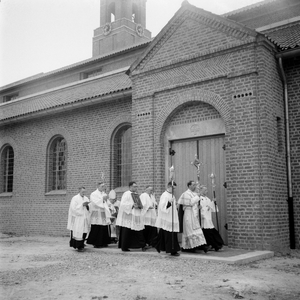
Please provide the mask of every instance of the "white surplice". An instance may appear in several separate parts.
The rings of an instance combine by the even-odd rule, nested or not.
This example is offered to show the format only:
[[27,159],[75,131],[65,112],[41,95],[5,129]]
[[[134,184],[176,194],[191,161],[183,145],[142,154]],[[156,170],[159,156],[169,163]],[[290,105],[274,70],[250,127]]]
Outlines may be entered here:
[[111,223],[110,227],[111,231],[111,237],[113,238],[117,238],[116,223],[117,216],[119,209],[120,205],[120,201],[118,200],[117,200],[113,203],[109,198],[108,200],[108,205],[111,211],[112,216],[111,219]]
[[102,192],[98,190],[98,189],[91,193],[90,198],[91,203],[89,204],[91,215],[91,224],[94,225],[103,225],[105,226],[110,224],[111,222],[110,217],[111,219],[111,213],[109,208],[107,202],[103,200],[103,197],[108,195],[103,191]]
[[188,189],[187,191],[182,194],[178,201],[178,204],[182,205],[184,213],[183,218],[183,227],[182,244],[182,248],[187,249],[192,249],[202,245],[206,244],[206,240],[202,231],[199,220],[198,215],[198,203],[200,199],[199,196]]
[[122,196],[118,214],[117,218],[116,225],[134,230],[139,231],[144,229],[144,215],[146,211],[145,208],[141,209],[137,208],[133,208],[134,202],[132,198],[132,197],[130,189],[129,191],[124,192]]
[[144,216],[144,225],[151,226],[155,226],[157,215],[156,209],[157,203],[154,196],[149,194],[145,192],[140,195],[140,197],[141,201],[146,212]]
[[[158,214],[157,219],[155,225],[158,228],[160,228],[170,232],[172,232],[172,228],[173,228],[173,232],[179,232],[179,222],[177,209],[176,204],[175,197],[172,198],[172,194],[167,191],[166,191],[161,195],[158,208]],[[173,204],[167,208],[169,201]],[[173,209],[173,213],[172,215],[172,211]]]
[[69,208],[67,229],[72,231],[73,233],[73,238],[76,240],[81,241],[84,233],[88,233],[90,226],[90,214],[86,207],[82,205],[85,202],[89,202],[89,199],[85,196],[82,197],[79,193],[72,198]]
[[[214,225],[212,221],[212,212],[216,212],[215,205],[214,201],[211,201],[208,197],[204,196],[201,196],[200,198],[201,212],[201,227],[205,229],[210,229],[214,228]],[[218,209],[217,207],[217,211],[218,213]]]

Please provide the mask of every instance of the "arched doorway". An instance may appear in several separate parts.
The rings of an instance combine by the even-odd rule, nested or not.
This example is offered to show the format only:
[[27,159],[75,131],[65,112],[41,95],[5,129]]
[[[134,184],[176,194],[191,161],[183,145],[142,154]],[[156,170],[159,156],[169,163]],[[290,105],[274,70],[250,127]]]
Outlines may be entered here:
[[[227,213],[225,179],[226,172],[225,149],[225,126],[223,121],[218,112],[211,105],[203,103],[199,103],[181,107],[171,119],[165,131],[165,143],[166,181],[168,180],[169,172],[169,167],[173,165],[175,169],[175,179],[177,186],[175,194],[177,200],[187,188],[187,181],[192,180],[197,181],[197,170],[192,163],[196,155],[200,162],[200,183],[206,185],[208,189],[208,197],[213,200],[213,190],[211,176],[212,172],[215,176],[215,189],[216,201],[219,208],[218,217],[214,216],[214,222],[215,226],[219,231],[227,245]],[[172,150],[176,151],[174,155],[169,155]],[[186,116],[190,116],[188,121]]]

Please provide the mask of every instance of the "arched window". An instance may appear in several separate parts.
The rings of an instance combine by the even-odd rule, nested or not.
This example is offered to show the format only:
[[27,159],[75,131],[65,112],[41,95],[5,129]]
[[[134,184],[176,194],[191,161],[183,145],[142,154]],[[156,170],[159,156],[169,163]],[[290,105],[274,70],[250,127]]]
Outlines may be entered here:
[[1,191],[2,193],[11,192],[13,191],[14,161],[14,153],[13,148],[9,145],[5,145],[1,153]]
[[47,176],[46,191],[48,192],[58,190],[66,190],[66,180],[67,168],[66,164],[67,160],[67,149],[66,140],[61,136],[56,136],[50,141],[47,152]]
[[128,184],[132,179],[132,130],[131,125],[127,124],[118,129],[115,134],[113,140],[113,164],[112,168],[113,172],[112,177],[113,188],[124,186],[128,186]]

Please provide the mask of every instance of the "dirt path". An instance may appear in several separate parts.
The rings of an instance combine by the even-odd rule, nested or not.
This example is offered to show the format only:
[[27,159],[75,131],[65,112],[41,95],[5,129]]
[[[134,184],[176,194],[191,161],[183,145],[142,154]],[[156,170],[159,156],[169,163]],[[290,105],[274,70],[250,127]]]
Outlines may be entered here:
[[178,257],[172,257],[152,251],[148,252],[131,251],[130,253],[123,253],[115,247],[111,249],[95,249],[89,246],[84,253],[79,253],[68,246],[68,237],[10,237],[2,235],[0,242],[1,282],[0,299],[67,299],[98,300],[102,299],[115,300],[159,300],[206,299],[210,300],[245,299],[259,300],[263,299],[276,300],[300,300],[300,251],[293,251],[291,255],[273,258],[241,266],[218,263],[206,262],[196,258],[192,258],[185,254]]

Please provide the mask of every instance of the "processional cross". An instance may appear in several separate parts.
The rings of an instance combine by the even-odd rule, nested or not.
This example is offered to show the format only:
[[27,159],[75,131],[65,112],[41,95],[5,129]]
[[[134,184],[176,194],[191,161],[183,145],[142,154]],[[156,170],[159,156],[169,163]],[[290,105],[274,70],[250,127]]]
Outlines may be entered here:
[[[216,177],[214,173],[211,173],[209,176],[212,182],[212,187],[214,203],[215,203],[216,214],[217,226],[219,232],[218,216],[217,213],[218,210],[217,209],[216,199],[215,188],[216,187],[215,180]],[[197,154],[195,154],[195,158],[193,162],[191,162],[191,165],[194,165],[197,169],[197,178],[198,182],[197,183],[198,187],[200,187],[200,166],[204,164],[199,161]],[[201,222],[201,219],[200,217],[200,221]],[[200,225],[202,224],[200,223]]]
[[198,158],[197,154],[195,154],[195,158],[193,162],[191,162],[191,165],[194,165],[196,167],[197,171],[197,176],[198,184],[200,184],[200,166],[204,164],[200,162]]

